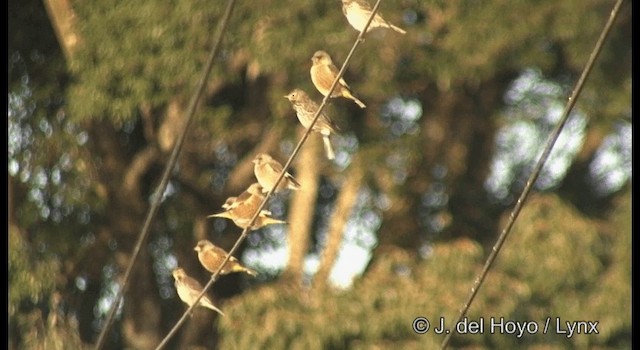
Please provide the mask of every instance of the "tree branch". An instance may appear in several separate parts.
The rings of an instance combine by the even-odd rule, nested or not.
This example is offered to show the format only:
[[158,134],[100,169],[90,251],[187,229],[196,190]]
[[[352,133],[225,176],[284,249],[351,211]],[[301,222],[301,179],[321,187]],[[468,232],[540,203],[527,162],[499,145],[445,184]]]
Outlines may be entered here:
[[156,148],[152,146],[150,146],[137,153],[133,158],[130,165],[126,170],[124,174],[123,189],[125,192],[132,193],[132,192],[139,193],[141,177],[144,175],[151,165],[158,157],[158,152]]
[[72,8],[69,0],[44,0],[44,4],[61,47],[67,61],[71,59],[76,47],[77,47],[81,40],[80,35],[73,29],[76,22],[76,15]]

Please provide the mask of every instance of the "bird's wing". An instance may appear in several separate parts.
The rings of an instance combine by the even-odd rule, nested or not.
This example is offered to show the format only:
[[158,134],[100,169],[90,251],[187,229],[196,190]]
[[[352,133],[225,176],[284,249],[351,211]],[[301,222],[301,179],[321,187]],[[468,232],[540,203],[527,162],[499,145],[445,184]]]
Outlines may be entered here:
[[212,253],[222,258],[224,258],[227,254],[227,252],[223,249],[217,246],[213,246],[211,250],[212,250]]
[[182,282],[190,289],[199,293],[201,292],[203,288],[201,284],[196,280],[186,275],[182,277]]
[[245,190],[237,197],[234,203],[234,206],[238,207],[237,206],[242,203],[248,199],[252,196],[252,194],[246,190]]
[[283,167],[279,162],[275,161],[270,161],[266,163],[266,166],[270,168],[271,170],[277,174],[279,174],[283,169]]
[[[336,64],[331,64],[327,66],[329,70],[331,73],[331,79],[332,80],[327,83],[327,87],[329,88],[333,82],[333,79],[338,75],[339,71],[339,69],[334,65]],[[341,77],[339,81],[341,85],[349,89],[350,88],[346,81]]]
[[239,205],[233,209],[235,216],[242,219],[250,219],[255,213],[257,209],[260,205],[264,197],[257,195],[252,195],[245,200]]
[[355,3],[358,6],[364,11],[368,11],[368,15],[370,15],[372,8],[370,4],[368,2],[356,0]]

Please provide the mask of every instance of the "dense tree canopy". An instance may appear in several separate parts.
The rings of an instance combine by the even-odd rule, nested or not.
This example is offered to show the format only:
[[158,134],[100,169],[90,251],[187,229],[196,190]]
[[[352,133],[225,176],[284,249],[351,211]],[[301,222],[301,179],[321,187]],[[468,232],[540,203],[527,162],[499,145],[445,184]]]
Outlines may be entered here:
[[[535,163],[614,6],[605,0],[533,1],[469,1],[381,1],[382,16],[407,31],[404,35],[383,28],[370,31],[355,51],[344,78],[367,109],[341,98],[331,99],[325,111],[340,129],[333,139],[337,159],[326,160],[319,135],[312,134],[291,166],[303,189],[278,193],[267,204],[273,216],[288,222],[252,231],[235,256],[260,274],[255,278],[237,273],[220,277],[208,294],[227,316],[198,308],[169,343],[169,348],[303,348],[308,349],[435,348],[444,335],[414,333],[411,322],[419,316],[453,322]],[[9,344],[12,349],[53,348],[86,348],[94,345],[122,279],[171,150],[185,126],[187,107],[201,74],[227,1],[9,1],[8,161],[9,217]],[[626,348],[631,346],[631,145],[631,3],[625,2],[571,116],[522,213],[470,311],[470,320],[497,318],[543,324],[548,317],[565,321],[598,321],[598,334],[527,334],[454,335],[452,346],[474,348]],[[139,257],[105,348],[155,349],[187,307],[176,295],[171,269],[179,266],[204,285],[210,276],[200,265],[193,247],[203,238],[229,250],[242,231],[229,220],[205,218],[255,181],[252,161],[258,153],[268,153],[284,164],[304,131],[284,95],[299,87],[319,103],[322,97],[310,80],[311,57],[316,50],[326,50],[340,68],[357,36],[335,0],[292,1],[238,1],[180,156]]]

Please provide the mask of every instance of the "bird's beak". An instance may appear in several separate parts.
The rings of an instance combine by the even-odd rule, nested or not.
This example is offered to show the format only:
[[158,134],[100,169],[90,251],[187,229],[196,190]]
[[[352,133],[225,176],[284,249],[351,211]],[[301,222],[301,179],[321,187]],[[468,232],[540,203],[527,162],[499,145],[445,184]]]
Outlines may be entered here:
[[196,251],[200,251],[200,250],[199,246],[195,246],[197,247],[194,247],[195,252]]

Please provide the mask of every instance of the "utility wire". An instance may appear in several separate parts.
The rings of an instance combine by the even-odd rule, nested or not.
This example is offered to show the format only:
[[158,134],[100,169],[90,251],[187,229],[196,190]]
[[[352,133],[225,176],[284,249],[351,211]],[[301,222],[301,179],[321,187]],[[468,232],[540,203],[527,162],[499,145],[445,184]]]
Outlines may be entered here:
[[358,45],[362,42],[372,20],[377,12],[381,0],[377,0],[369,18],[363,29],[358,36],[328,92],[319,106],[310,125],[305,132],[289,157],[271,190],[266,195],[247,226],[242,232],[225,258],[218,268],[212,275],[210,279],[196,299],[188,308],[163,340],[155,349],[158,350],[165,346],[166,344],[177,331],[184,322],[193,309],[198,305],[199,301],[207,291],[215,282],[221,271],[226,264],[239,247],[246,237],[250,229],[254,224],[262,209],[263,209],[299,152],[302,146],[309,136],[312,131],[312,129],[336,86],[346,70],[353,54]]
[[170,177],[171,173],[174,168],[184,143],[190,125],[193,121],[197,105],[205,89],[207,81],[214,63],[215,57],[219,51],[220,45],[226,31],[227,26],[235,1],[236,0],[229,0],[224,14],[218,28],[215,39],[203,72],[195,93],[190,102],[186,114],[187,121],[182,132],[179,136],[170,156],[169,160],[164,170],[160,183],[152,197],[153,200],[132,255],[131,259],[125,273],[122,285],[117,294],[98,339],[95,348],[96,350],[100,350],[104,345],[107,334],[113,322],[117,310],[123,295],[130,281],[131,272],[139,254],[142,246],[148,235],[150,226],[159,208]]
[[[609,18],[598,40],[566,105],[560,120],[548,138],[546,145],[529,178],[524,189],[519,197],[506,225],[492,249],[491,253],[488,257],[482,271],[476,279],[468,297],[455,323],[460,322],[467,312],[475,298],[485,278],[497,257],[505,240],[511,231],[514,224],[531,190],[551,152],[559,135],[567,121],[587,78],[591,71],[595,61],[602,49],[604,42],[610,31],[617,16],[623,0],[618,0],[614,6]],[[453,332],[448,332],[441,344],[441,349],[446,349],[452,336]]]

